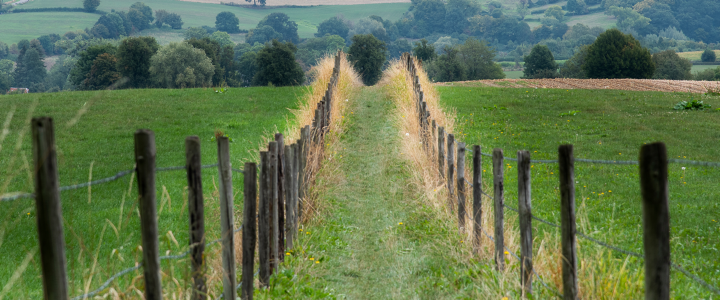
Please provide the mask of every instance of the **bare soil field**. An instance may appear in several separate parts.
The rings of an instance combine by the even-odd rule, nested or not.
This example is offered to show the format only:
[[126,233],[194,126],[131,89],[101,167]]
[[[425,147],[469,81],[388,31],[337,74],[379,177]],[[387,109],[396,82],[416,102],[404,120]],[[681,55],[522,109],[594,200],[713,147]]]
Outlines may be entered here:
[[[268,0],[265,6],[306,6],[329,5],[350,5],[369,4],[392,3],[410,3],[410,0],[340,0],[307,0],[301,2],[289,0]],[[251,4],[253,3],[240,0],[232,1],[210,0],[179,0],[181,1],[216,4],[227,3],[233,2],[238,4],[245,5]]]
[[665,80],[637,79],[500,79],[497,80],[462,81],[458,82],[436,83],[436,85],[445,86],[461,85],[470,86],[485,86],[498,87],[521,88],[541,88],[564,89],[607,89],[618,90],[641,91],[679,92],[700,93],[705,93],[709,88],[715,90],[720,89],[720,81],[687,81]]

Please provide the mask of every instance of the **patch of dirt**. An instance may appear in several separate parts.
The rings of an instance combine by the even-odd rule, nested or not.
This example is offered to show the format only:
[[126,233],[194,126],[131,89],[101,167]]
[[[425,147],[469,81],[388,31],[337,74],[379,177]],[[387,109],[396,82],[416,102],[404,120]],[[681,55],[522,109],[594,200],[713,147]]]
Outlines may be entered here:
[[638,79],[499,79],[496,80],[462,81],[458,82],[436,83],[436,85],[445,86],[452,86],[456,85],[467,86],[484,86],[497,87],[520,88],[542,88],[565,89],[608,89],[617,90],[640,91],[679,92],[699,93],[703,93],[707,92],[708,88],[716,89],[720,89],[720,81],[688,81],[666,80]]
[[[300,2],[288,0],[268,0],[265,6],[306,6],[329,5],[348,5],[369,4],[392,3],[410,3],[410,0],[346,0],[342,1],[334,0],[308,0]],[[216,4],[227,3],[234,3],[242,5],[250,5],[253,3],[240,0],[232,1],[210,0],[179,0],[181,1]]]

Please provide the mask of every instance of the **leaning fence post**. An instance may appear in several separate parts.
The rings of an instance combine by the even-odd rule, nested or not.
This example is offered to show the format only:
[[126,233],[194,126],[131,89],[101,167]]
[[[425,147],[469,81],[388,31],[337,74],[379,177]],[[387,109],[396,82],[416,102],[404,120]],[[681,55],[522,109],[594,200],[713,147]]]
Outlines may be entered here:
[[445,155],[444,151],[445,137],[445,132],[444,127],[440,126],[439,128],[438,139],[438,164],[440,177],[443,178],[445,177]]
[[576,240],[575,194],[574,163],[573,145],[560,145],[558,151],[561,204],[561,229],[562,251],[563,257],[562,261],[563,275],[563,295],[564,299],[573,300],[578,298],[577,269]]
[[[234,228],[234,196],[233,194],[231,162],[229,152],[229,138],[225,136],[221,136],[217,138],[218,152],[218,165],[220,188],[221,235],[222,241],[222,259],[224,272],[223,279],[224,290],[223,294],[226,299],[237,299],[237,293],[235,288],[236,282],[236,278],[235,247],[234,243],[235,239]],[[255,201],[244,201],[247,202],[253,202],[253,206]]]
[[59,195],[58,172],[57,166],[53,119],[49,117],[33,118],[31,123],[32,129],[33,155],[35,175],[34,179],[36,216],[42,271],[44,299],[68,299],[68,288],[66,270],[65,243],[64,239],[61,203]]
[[481,205],[482,201],[482,172],[481,147],[478,145],[473,145],[473,183],[472,181],[473,188],[473,218],[474,222],[473,226],[474,246],[476,254],[479,253],[480,247],[481,231],[482,221],[481,223],[482,213]]
[[306,176],[305,172],[307,163],[308,150],[310,146],[310,126],[306,125],[301,132],[301,142],[299,146],[299,159],[298,192],[298,204],[297,213],[298,225],[301,220],[302,216],[303,202],[307,191]]
[[[292,217],[294,213],[294,209],[292,201],[293,184],[292,180],[293,174],[294,143],[293,145],[285,145],[284,153],[285,155],[284,169],[285,201],[285,212],[286,217],[285,226],[280,228],[285,231],[286,245],[282,250],[292,248],[293,244],[293,237],[294,233],[292,230],[293,225]],[[284,257],[285,251],[280,252],[281,257]]]
[[640,169],[640,184],[643,203],[643,237],[645,268],[645,299],[670,299],[670,270],[671,266],[670,253],[670,225],[668,203],[669,199],[668,182],[668,168],[666,146],[662,141],[641,146],[639,161]]
[[278,221],[277,223],[278,227],[278,247],[277,251],[278,255],[278,262],[284,261],[285,245],[285,202],[287,201],[286,192],[287,187],[285,178],[286,174],[286,165],[284,137],[281,133],[275,133],[275,140],[277,144],[278,157],[277,162],[277,199]]
[[[242,283],[241,300],[252,300],[254,280],[253,272],[254,270],[254,262],[256,239],[256,219],[257,179],[257,167],[256,163],[250,162],[246,162],[244,166],[244,201],[242,235]],[[235,288],[233,285],[232,289],[234,292]]]
[[497,270],[501,271],[504,270],[504,188],[504,166],[503,168],[504,158],[503,151],[499,148],[495,148],[493,151],[493,174],[494,204],[494,226],[495,230],[494,234],[495,238],[495,261]]
[[270,180],[269,190],[268,190],[270,202],[269,208],[270,218],[270,264],[271,266],[270,275],[276,271],[278,265],[279,233],[278,220],[279,222],[278,199],[278,143],[273,141],[269,143],[269,148],[270,168],[269,172]]
[[454,183],[455,168],[454,164],[455,164],[454,158],[455,152],[455,142],[453,134],[448,134],[447,141],[447,160],[448,168],[447,181],[449,209],[452,211],[454,209],[454,205],[453,196],[455,191],[454,187],[455,181]]
[[521,253],[520,257],[521,265],[521,286],[523,286],[525,294],[532,294],[532,274],[533,270],[532,257],[532,229],[531,206],[531,188],[530,165],[530,156],[529,151],[518,151],[517,155],[518,163],[518,203],[520,230]]
[[135,132],[134,137],[136,169],[139,197],[139,205],[143,254],[143,269],[145,284],[145,299],[162,299],[162,293],[160,269],[157,220],[156,205],[155,173],[156,169],[156,150],[154,132],[150,130],[142,129]]
[[[271,229],[270,225],[271,221],[271,208],[272,194],[271,190],[272,184],[270,154],[266,151],[260,151],[261,165],[261,171],[259,187],[260,193],[258,211],[258,244],[259,266],[259,276],[260,286],[268,286],[271,271],[270,264],[270,251]],[[245,277],[248,273],[243,273],[243,281],[246,281]],[[245,201],[249,200],[246,197]]]
[[192,271],[192,299],[200,300],[207,298],[207,290],[205,280],[204,260],[205,238],[204,213],[204,203],[201,176],[200,143],[199,137],[195,136],[190,136],[185,139],[186,153],[186,167],[188,186],[189,230],[190,256]]
[[458,212],[458,228],[460,233],[464,232],[465,228],[466,201],[465,196],[465,171],[465,157],[466,147],[464,142],[458,142],[457,147],[458,148],[457,153],[457,190]]

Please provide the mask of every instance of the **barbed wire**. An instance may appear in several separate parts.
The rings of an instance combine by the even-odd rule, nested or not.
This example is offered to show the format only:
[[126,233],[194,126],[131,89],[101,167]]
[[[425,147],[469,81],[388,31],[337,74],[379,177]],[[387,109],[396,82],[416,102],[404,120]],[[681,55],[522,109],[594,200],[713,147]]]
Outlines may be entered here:
[[[138,265],[125,269],[117,273],[104,282],[100,287],[86,294],[74,297],[72,300],[78,300],[93,297],[106,288],[115,280],[123,275],[133,271],[137,270],[142,267],[142,264],[138,264]],[[176,255],[172,255],[160,256],[158,260],[171,260],[183,258],[187,256],[193,248],[198,245],[191,245],[188,250],[180,254]],[[204,245],[210,246],[221,241],[223,238],[219,238]],[[243,227],[242,223],[238,229],[234,230],[232,234],[239,232]]]
[[[117,180],[130,174],[137,169],[132,169],[119,172],[113,176],[92,181],[73,185],[59,187],[59,192],[67,191],[110,182]],[[0,202],[12,201],[24,198],[33,198],[35,197],[33,193],[24,193],[0,198]],[[171,167],[165,167],[157,168],[155,172],[160,172],[180,170],[183,170],[187,167],[183,166],[173,166]],[[200,167],[204,169],[216,167],[219,165],[216,162],[215,164],[203,165]],[[233,168],[232,171],[238,173],[244,174],[244,170],[238,169]]]

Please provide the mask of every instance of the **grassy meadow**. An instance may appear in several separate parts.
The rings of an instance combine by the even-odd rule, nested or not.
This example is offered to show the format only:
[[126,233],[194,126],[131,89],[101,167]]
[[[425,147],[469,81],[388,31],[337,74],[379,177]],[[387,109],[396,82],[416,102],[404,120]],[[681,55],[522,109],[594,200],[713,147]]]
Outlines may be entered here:
[[[407,10],[411,3],[370,4],[362,5],[336,5],[330,6],[266,8],[248,8],[173,0],[157,0],[144,2],[154,10],[162,9],[179,14],[184,22],[183,28],[206,25],[214,27],[216,15],[223,11],[229,11],[235,13],[239,20],[241,29],[250,29],[255,27],[260,20],[269,14],[276,12],[281,12],[286,14],[298,24],[298,33],[301,38],[310,38],[317,32],[317,27],[322,21],[337,15],[344,15],[348,20],[355,21],[376,14],[384,19],[398,20]],[[38,37],[43,34],[55,33],[62,34],[68,31],[71,26],[75,30],[92,27],[100,16],[96,14],[80,13],[71,13],[63,18],[53,17],[49,20],[56,20],[60,27],[54,26],[48,26],[47,19],[48,15],[69,13],[25,13],[0,15],[0,23],[6,24],[11,22],[23,30],[0,30],[0,40],[10,44],[14,43],[24,38],[29,39]],[[20,6],[24,8],[69,7],[82,7],[83,0],[64,1],[60,5],[57,1],[45,0],[35,0]],[[103,11],[120,10],[127,11],[136,0],[117,0],[115,1],[102,1],[98,9]]]
[[[680,57],[688,59],[692,61],[700,61],[703,51],[692,51],[688,52],[679,52],[677,53]],[[716,56],[720,56],[720,50],[713,50],[716,54]]]
[[[229,135],[233,168],[242,168],[244,161],[257,161],[257,150],[264,137],[287,128],[291,110],[297,108],[298,97],[309,91],[304,87],[281,87],[231,88],[227,93],[219,94],[210,89],[156,90],[122,90],[107,92],[70,92],[0,96],[1,117],[5,123],[9,112],[14,112],[8,128],[10,132],[0,146],[0,176],[3,185],[0,194],[33,191],[30,167],[32,163],[29,116],[50,116],[54,118],[60,181],[61,186],[87,182],[91,173],[93,179],[108,177],[134,167],[133,132],[140,128],[149,128],[155,131],[158,167],[185,165],[184,142],[185,136],[198,135],[201,139],[203,164],[217,163],[216,142],[211,140],[215,131],[220,130]],[[60,193],[63,211],[70,296],[76,296],[96,288],[113,274],[141,260],[139,218],[136,210],[137,186],[130,175],[119,180],[104,184]],[[38,246],[34,202],[28,198],[9,202],[0,202],[0,277],[8,280],[16,272],[21,275],[13,283],[2,279],[2,285],[11,284],[7,299],[37,299],[42,297],[39,254],[35,252]],[[180,170],[157,173],[157,193],[161,255],[178,254],[186,250],[188,241],[188,214],[185,201],[187,180],[184,172]],[[202,171],[206,210],[205,215],[208,240],[219,238],[219,217],[217,168]],[[189,275],[188,259],[171,262],[163,261],[163,278],[170,281],[165,285],[173,286],[171,277],[181,280]],[[242,221],[242,175],[233,173],[237,225]],[[110,286],[130,297],[137,297],[134,291],[124,291],[142,271],[122,277]],[[21,264],[27,256],[31,259],[25,270]],[[221,249],[216,245],[207,249],[212,253]],[[212,285],[211,291],[220,290]]]
[[[438,88],[443,106],[457,112],[456,137],[470,145],[481,144],[484,153],[491,153],[493,148],[502,148],[506,157],[516,158],[516,150],[529,150],[533,159],[557,159],[557,146],[568,143],[574,144],[576,158],[614,160],[637,160],[640,147],[643,143],[662,141],[666,143],[669,158],[720,162],[720,149],[714,146],[720,139],[720,113],[714,109],[720,105],[720,98],[682,93],[638,92],[598,90],[519,89],[455,86]],[[669,177],[672,261],[715,286],[720,286],[720,241],[717,237],[720,232],[720,188],[717,184],[720,169],[682,164],[669,164]],[[638,165],[602,165],[577,162],[575,171],[578,231],[628,250],[643,253]],[[603,249],[579,237],[578,253],[581,289],[593,295],[642,294],[643,264],[641,260]],[[557,164],[532,163],[533,214],[560,225],[560,211]],[[711,299],[713,294],[681,273],[672,270],[671,286],[673,299]],[[517,163],[505,160],[506,204],[517,208]],[[538,245],[546,236],[555,241],[561,230],[533,221],[536,251],[546,246]],[[713,110],[684,112],[671,109],[676,102],[693,99],[700,99],[713,106]],[[492,161],[483,156],[483,181],[486,190],[492,192]],[[484,199],[483,207],[492,207],[491,201]],[[561,277],[559,273],[553,280],[560,286]],[[506,215],[515,215],[512,211],[506,210]],[[518,224],[505,224],[516,229]],[[558,251],[551,245],[549,251]]]

